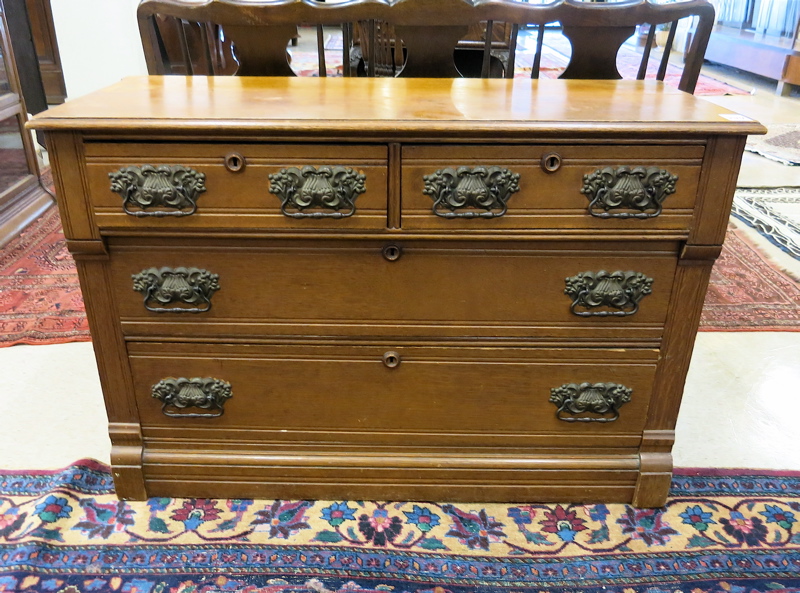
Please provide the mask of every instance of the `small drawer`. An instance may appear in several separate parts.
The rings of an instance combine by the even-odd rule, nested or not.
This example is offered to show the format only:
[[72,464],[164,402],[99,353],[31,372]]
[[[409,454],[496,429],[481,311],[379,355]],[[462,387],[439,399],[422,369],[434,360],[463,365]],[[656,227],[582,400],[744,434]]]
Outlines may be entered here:
[[591,344],[599,341],[660,340],[676,270],[678,244],[673,242],[571,242],[347,241],[190,240],[158,243],[154,240],[117,238],[110,240],[112,283],[124,332],[129,336],[332,336],[464,336],[492,338],[571,338]]
[[570,436],[640,433],[644,426],[658,354],[656,350],[562,349],[423,346],[388,341],[374,345],[277,346],[139,343],[128,344],[136,397],[143,430],[174,426],[177,439],[183,430],[205,429],[212,440],[216,431],[248,430],[264,439],[346,441],[350,432],[358,434],[353,440],[363,442],[366,432],[374,437],[372,443],[390,443],[400,433],[427,435],[456,433],[462,435],[530,435],[555,434]]
[[122,144],[88,143],[86,147],[87,175],[96,224],[102,228],[143,229],[190,229],[207,228],[245,230],[250,229],[381,229],[386,227],[387,209],[387,147],[363,145],[333,147],[321,145],[211,144]]
[[522,146],[455,146],[404,146],[402,153],[402,226],[406,229],[548,229],[612,231],[618,235],[620,230],[640,232],[650,230],[688,231],[696,198],[704,146],[615,145],[585,146],[558,145]]

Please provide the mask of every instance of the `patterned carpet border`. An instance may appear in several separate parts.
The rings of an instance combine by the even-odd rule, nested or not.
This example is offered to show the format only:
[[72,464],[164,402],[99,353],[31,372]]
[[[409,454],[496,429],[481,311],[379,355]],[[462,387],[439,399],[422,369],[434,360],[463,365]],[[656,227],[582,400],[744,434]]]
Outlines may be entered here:
[[719,593],[800,591],[800,536],[796,522],[800,511],[800,472],[688,469],[675,471],[670,499],[664,509],[642,510],[619,504],[530,504],[524,505],[346,501],[223,500],[154,498],[143,502],[119,502],[113,494],[108,467],[89,459],[59,471],[0,471],[0,591],[58,592],[205,593],[228,591],[256,593],[386,591],[423,593],[514,592],[658,593],[663,592]]

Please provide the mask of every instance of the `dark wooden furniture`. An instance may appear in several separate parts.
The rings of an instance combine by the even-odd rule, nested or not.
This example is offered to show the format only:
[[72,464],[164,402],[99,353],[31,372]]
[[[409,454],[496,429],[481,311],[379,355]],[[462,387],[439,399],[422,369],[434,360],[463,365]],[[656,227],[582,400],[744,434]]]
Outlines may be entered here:
[[12,239],[28,224],[52,204],[52,199],[40,184],[37,161],[32,139],[28,131],[24,129],[27,113],[20,89],[13,51],[9,40],[3,1],[0,0],[0,247]]
[[42,79],[46,95],[47,103],[52,105],[64,103],[66,97],[66,89],[63,71],[55,30],[50,0],[25,0]]
[[[213,56],[219,52],[219,36],[183,34],[180,51],[170,50],[165,40],[163,19],[170,18],[202,27],[220,26],[238,61],[237,75],[293,76],[286,49],[300,24],[345,26],[345,32],[352,30],[351,23],[367,23],[368,54],[365,74],[410,77],[460,77],[462,73],[454,60],[455,48],[477,28],[486,29],[482,63],[476,73],[485,78],[491,75],[494,29],[506,31],[511,26],[509,51],[504,71],[508,79],[514,76],[516,30],[521,25],[540,25],[540,40],[531,76],[538,79],[545,24],[559,22],[572,45],[571,61],[562,77],[578,79],[620,79],[615,59],[621,44],[635,33],[638,25],[648,23],[651,40],[657,24],[675,23],[681,18],[696,17],[697,23],[686,59],[679,88],[691,93],[695,87],[714,20],[714,8],[704,0],[665,4],[658,4],[637,0],[604,4],[567,0],[541,5],[505,0],[397,0],[391,3],[380,0],[353,0],[332,4],[323,4],[309,0],[284,0],[248,3],[246,9],[239,3],[221,0],[199,3],[182,0],[142,0],[137,12],[149,73],[154,74],[215,73],[196,69],[195,64],[214,62]],[[637,78],[644,79],[652,45],[647,44]],[[664,80],[669,48],[659,66],[658,79]],[[348,63],[350,33],[345,33],[344,64]],[[324,52],[319,51],[320,73],[325,76]],[[671,47],[675,28],[673,24],[669,41]]]
[[21,93],[28,113],[33,114],[38,113],[47,109],[47,103],[27,8],[24,0],[4,0],[5,17],[7,22],[10,42],[14,50],[15,65]]
[[134,78],[39,114],[32,125],[47,132],[68,246],[77,261],[110,421],[113,469],[118,495],[129,499],[162,496],[473,500],[630,501],[639,506],[663,505],[670,482],[673,431],[711,266],[720,252],[746,135],[766,130],[717,106],[654,82],[359,78],[167,77]]

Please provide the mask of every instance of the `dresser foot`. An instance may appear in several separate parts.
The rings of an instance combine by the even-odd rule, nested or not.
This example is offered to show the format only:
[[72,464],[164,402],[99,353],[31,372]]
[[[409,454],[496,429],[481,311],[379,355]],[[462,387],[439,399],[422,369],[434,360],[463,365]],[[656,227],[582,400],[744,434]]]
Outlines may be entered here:
[[142,456],[143,448],[141,442],[141,433],[138,425],[125,423],[112,423],[109,428],[112,441],[111,462],[116,494],[122,500],[144,500],[148,498],[145,486],[142,465]]
[[635,487],[632,505],[639,508],[655,508],[664,506],[668,497],[672,476],[672,457],[670,453],[658,452],[660,453],[644,453],[640,454],[641,466],[640,474]]

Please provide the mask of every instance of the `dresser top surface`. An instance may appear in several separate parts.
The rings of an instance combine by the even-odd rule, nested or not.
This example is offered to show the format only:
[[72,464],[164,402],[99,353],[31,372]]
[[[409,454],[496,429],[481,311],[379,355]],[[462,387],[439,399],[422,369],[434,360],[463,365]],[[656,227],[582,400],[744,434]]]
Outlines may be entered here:
[[455,79],[227,77],[144,76],[127,78],[114,85],[60,105],[34,117],[32,128],[51,130],[141,131],[172,129],[187,133],[220,130],[292,130],[302,136],[322,131],[413,132],[437,130],[484,135],[500,132],[561,132],[565,130],[615,133],[757,134],[766,132],[759,123],[657,82],[501,79]]

